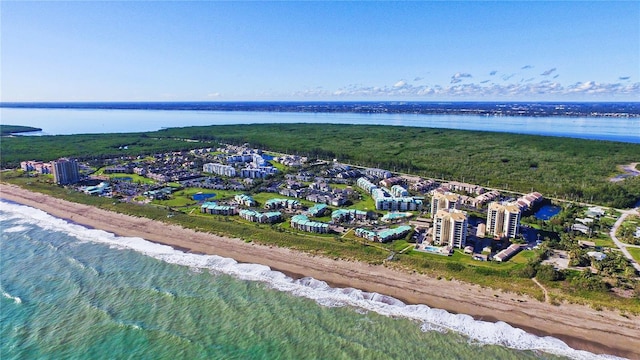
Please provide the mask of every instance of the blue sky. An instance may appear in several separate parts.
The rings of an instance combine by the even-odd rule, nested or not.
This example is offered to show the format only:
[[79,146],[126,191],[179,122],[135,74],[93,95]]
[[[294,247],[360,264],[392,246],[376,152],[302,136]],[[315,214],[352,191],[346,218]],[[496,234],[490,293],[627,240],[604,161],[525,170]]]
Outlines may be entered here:
[[0,3],[1,28],[1,101],[205,101],[264,100],[463,100],[549,100],[640,101],[640,2],[539,2],[535,1],[457,2],[164,2],[148,1],[126,2],[44,2],[4,1]]

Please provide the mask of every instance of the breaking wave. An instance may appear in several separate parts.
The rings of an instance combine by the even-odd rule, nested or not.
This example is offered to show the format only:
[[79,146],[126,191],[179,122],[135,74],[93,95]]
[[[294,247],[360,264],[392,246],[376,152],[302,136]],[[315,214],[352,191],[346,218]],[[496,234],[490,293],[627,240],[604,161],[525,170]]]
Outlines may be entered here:
[[8,299],[13,300],[15,304],[20,304],[22,303],[22,299],[20,297],[12,295],[2,289],[0,289],[0,292],[1,290],[3,296]]
[[[13,218],[20,216],[23,223],[30,223],[46,230],[63,232],[76,238],[80,241],[105,244],[116,249],[129,249],[169,263],[212,272],[227,274],[239,279],[267,283],[271,288],[316,301],[321,306],[336,307],[350,306],[360,311],[372,311],[386,316],[407,318],[420,322],[422,331],[456,332],[469,338],[471,342],[482,344],[501,345],[512,349],[541,351],[574,359],[619,359],[610,355],[598,355],[585,351],[573,349],[559,339],[548,336],[537,336],[503,322],[491,322],[476,320],[466,314],[453,314],[441,309],[437,309],[424,305],[408,305],[394,297],[352,288],[333,288],[323,281],[307,277],[296,280],[267,266],[257,264],[239,263],[233,259],[217,256],[185,253],[169,246],[153,243],[137,237],[121,237],[101,230],[91,229],[56,218],[40,210],[25,206],[0,201],[0,209]],[[3,291],[3,295],[19,303],[21,299],[12,296]]]

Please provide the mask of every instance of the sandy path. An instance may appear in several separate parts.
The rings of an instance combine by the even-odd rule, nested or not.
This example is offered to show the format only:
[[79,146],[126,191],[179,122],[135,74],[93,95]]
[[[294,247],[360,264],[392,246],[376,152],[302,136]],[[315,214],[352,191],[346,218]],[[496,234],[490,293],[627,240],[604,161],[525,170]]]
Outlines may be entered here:
[[500,320],[539,335],[553,335],[563,340],[573,347],[598,353],[607,353],[632,358],[640,358],[640,317],[624,317],[614,311],[597,311],[585,306],[570,304],[555,306],[528,297],[482,288],[478,286],[455,281],[439,280],[425,276],[405,273],[382,266],[375,266],[357,262],[344,261],[309,255],[282,248],[264,246],[191,230],[150,220],[111,212],[35,193],[10,185],[0,184],[0,197],[40,209],[60,218],[70,219],[77,223],[105,230],[123,236],[133,236],[168,245],[188,251],[231,257],[241,262],[263,264],[295,276],[309,276],[326,281],[336,286],[351,287],[393,296],[409,303],[419,303],[492,321]]

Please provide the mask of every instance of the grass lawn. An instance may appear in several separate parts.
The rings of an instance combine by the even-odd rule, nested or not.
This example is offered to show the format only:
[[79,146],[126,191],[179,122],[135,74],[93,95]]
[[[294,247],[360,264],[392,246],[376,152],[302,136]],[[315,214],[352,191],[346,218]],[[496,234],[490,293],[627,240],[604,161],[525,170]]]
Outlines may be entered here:
[[108,174],[109,178],[113,180],[113,179],[126,178],[130,178],[132,183],[138,183],[151,185],[156,184],[156,181],[136,174]]
[[628,247],[627,248],[627,249],[629,252],[637,262],[640,262],[640,248]]
[[[615,248],[616,247],[612,240],[608,235],[600,234],[599,235],[599,236],[595,238],[592,238],[591,241],[594,241],[596,246],[603,247]],[[583,239],[586,240],[590,240],[588,239]]]
[[332,210],[330,210],[326,212],[328,213],[326,214],[330,214],[328,215],[320,217],[310,217],[309,216],[310,220],[315,221],[328,223],[332,220],[331,216],[330,216]]
[[455,249],[453,255],[449,256],[445,256],[412,250],[406,253],[413,257],[420,258],[426,258],[438,262],[450,262],[468,265],[474,267],[480,267],[498,270],[503,270],[507,271],[521,266],[527,262],[527,257],[532,255],[523,255],[522,252],[506,262],[481,261],[473,260],[471,256],[464,253],[462,249]]
[[238,191],[205,189],[196,187],[190,187],[174,192],[171,199],[167,200],[156,200],[152,203],[158,205],[174,207],[181,207],[197,205],[200,202],[193,200],[193,196],[198,193],[215,194],[215,197],[211,197],[206,201],[218,201],[231,199],[236,195],[242,193]]
[[360,188],[356,188],[356,189],[360,194],[362,196],[362,200],[357,202],[347,208],[352,209],[367,211],[376,211],[375,204],[375,203],[372,197],[361,189]]
[[616,235],[622,242],[630,244],[640,244],[635,236],[636,230],[640,225],[640,217],[635,215],[627,216],[618,229]]
[[298,200],[303,206],[310,207],[317,204],[310,201],[303,199],[284,196],[276,193],[262,192],[251,195],[258,204],[259,207],[264,207],[265,202],[268,200],[277,198],[282,199]]
[[507,263],[511,262],[515,264],[526,264],[531,258],[535,257],[537,251],[533,250],[522,250],[508,261]]
[[175,207],[179,207],[192,206],[198,203],[197,201],[193,200],[189,197],[179,196],[180,197],[176,197],[166,200],[154,200],[153,199],[152,204],[163,206]]
[[267,162],[271,163],[270,164],[281,172],[285,172],[290,169],[290,168],[284,165],[273,160]]

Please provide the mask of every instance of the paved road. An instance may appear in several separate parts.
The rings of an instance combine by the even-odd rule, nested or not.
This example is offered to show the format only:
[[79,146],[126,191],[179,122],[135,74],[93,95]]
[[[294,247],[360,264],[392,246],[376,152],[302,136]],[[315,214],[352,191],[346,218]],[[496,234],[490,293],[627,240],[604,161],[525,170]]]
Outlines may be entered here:
[[619,241],[616,235],[617,230],[620,226],[626,217],[631,214],[638,214],[639,207],[630,211],[626,211],[621,215],[612,228],[610,232],[610,236],[616,245],[629,260],[636,270],[636,271],[640,272],[640,266],[631,255],[626,248],[628,245]]

